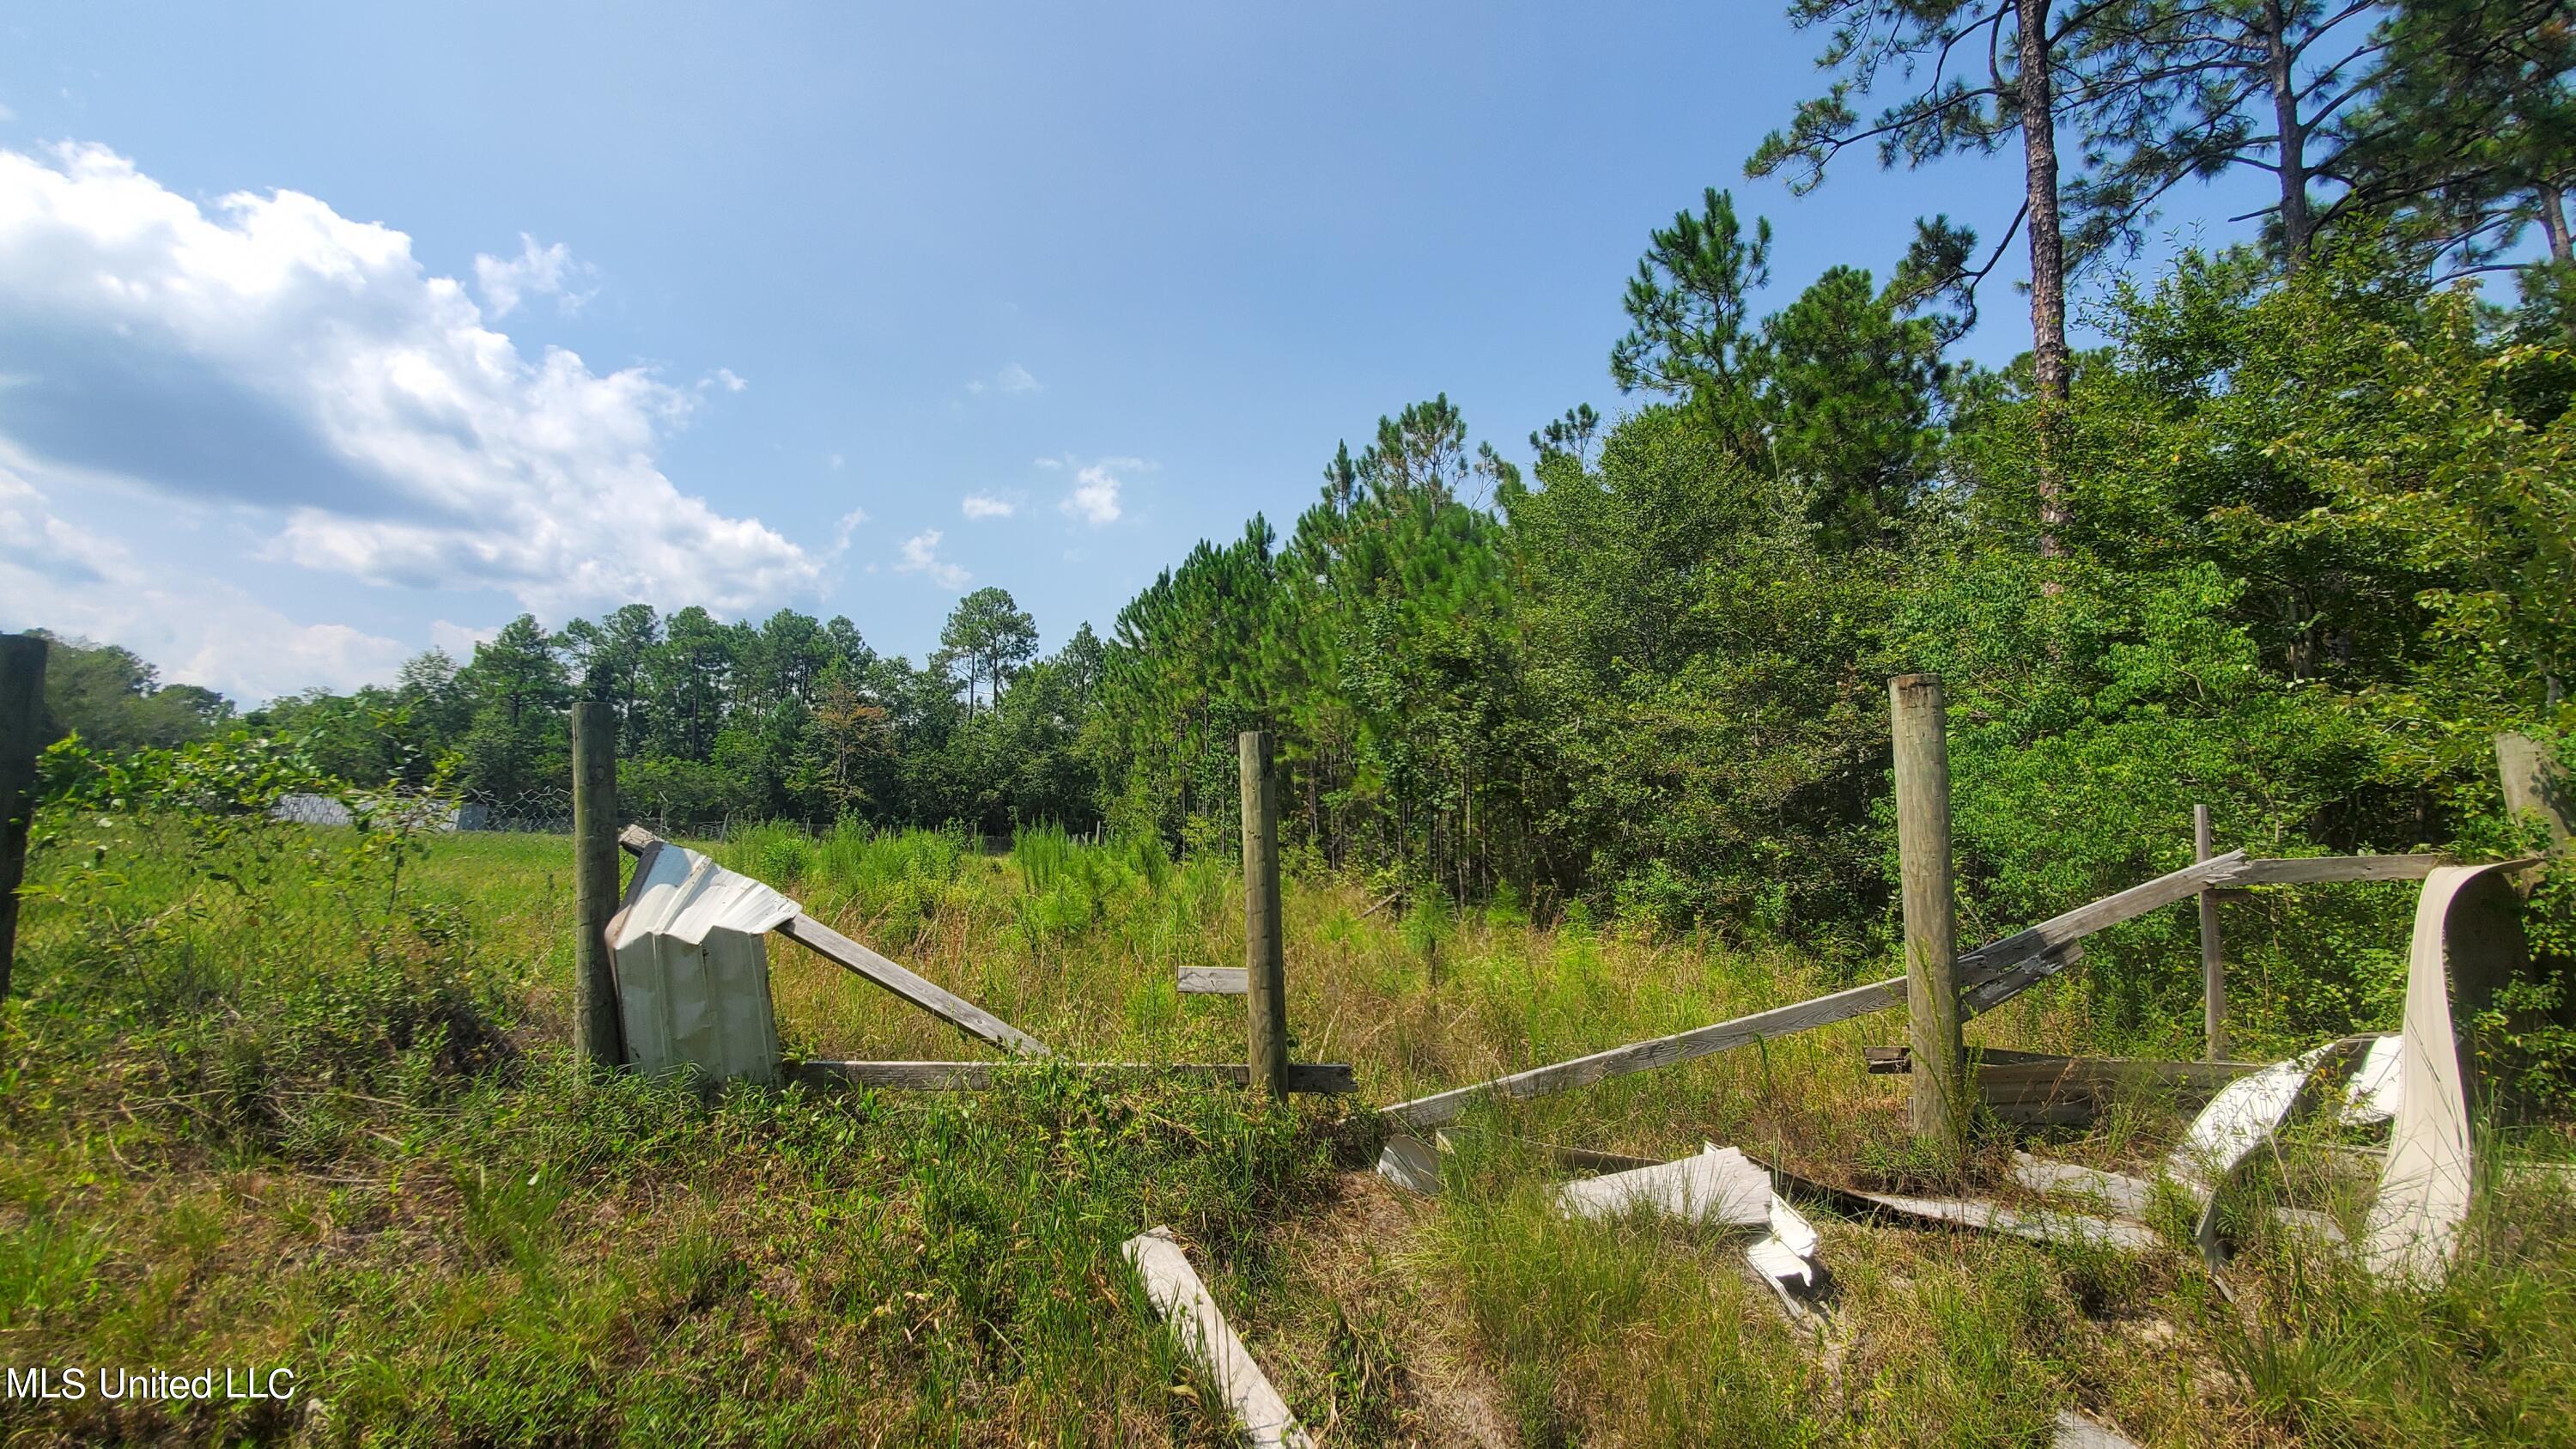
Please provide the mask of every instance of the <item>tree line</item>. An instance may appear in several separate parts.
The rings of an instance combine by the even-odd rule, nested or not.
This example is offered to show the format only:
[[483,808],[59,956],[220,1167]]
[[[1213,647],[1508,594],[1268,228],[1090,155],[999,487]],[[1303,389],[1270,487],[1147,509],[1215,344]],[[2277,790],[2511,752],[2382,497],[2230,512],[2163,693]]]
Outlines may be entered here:
[[[384,688],[279,700],[250,723],[297,733],[352,778],[418,780],[452,753],[469,788],[500,799],[559,787],[570,699],[604,699],[619,715],[628,800],[676,816],[1097,824],[1208,848],[1231,838],[1237,730],[1278,736],[1288,847],[1308,861],[1462,899],[1499,896],[1789,935],[1838,950],[1884,939],[1892,873],[1884,680],[1917,669],[1950,681],[1960,858],[1973,910],[2020,921],[2174,863],[2195,800],[2215,807],[2223,840],[2263,851],[2464,846],[2500,829],[2487,740],[2497,729],[2562,732],[2576,623],[2575,278],[2563,189],[2576,170],[2569,19],[2537,0],[2415,0],[2388,8],[2285,0],[1797,0],[1791,18],[1823,32],[1828,88],[1755,149],[1746,169],[1812,187],[1853,147],[1896,167],[2018,147],[2028,164],[1997,243],[1942,215],[1881,273],[1845,266],[1774,292],[1773,228],[1716,187],[1647,238],[1607,366],[1624,408],[1571,407],[1508,459],[1444,395],[1403,408],[1330,456],[1315,501],[1283,532],[1256,515],[1234,540],[1202,542],[1094,633],[1038,659],[1035,624],[998,588],[967,595],[922,665],[871,650],[852,622],[783,611],[758,624],[635,604],[552,633],[523,616],[461,663],[433,650]],[[2122,272],[2176,187],[2251,168],[2276,182],[2247,242],[2186,252],[2152,278]],[[2000,370],[1956,360],[1986,279],[2018,238],[2029,256],[2032,349]],[[2088,275],[2099,348],[2067,346],[2067,288]]]

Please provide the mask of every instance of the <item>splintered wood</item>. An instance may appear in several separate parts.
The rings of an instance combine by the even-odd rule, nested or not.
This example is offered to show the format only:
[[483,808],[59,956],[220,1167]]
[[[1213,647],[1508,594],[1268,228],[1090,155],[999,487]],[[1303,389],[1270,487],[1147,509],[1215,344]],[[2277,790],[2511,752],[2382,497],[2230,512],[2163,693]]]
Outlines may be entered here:
[[1213,1380],[1248,1442],[1260,1449],[1313,1449],[1313,1443],[1220,1312],[1167,1228],[1157,1226],[1123,1243],[1123,1252],[1184,1353]]

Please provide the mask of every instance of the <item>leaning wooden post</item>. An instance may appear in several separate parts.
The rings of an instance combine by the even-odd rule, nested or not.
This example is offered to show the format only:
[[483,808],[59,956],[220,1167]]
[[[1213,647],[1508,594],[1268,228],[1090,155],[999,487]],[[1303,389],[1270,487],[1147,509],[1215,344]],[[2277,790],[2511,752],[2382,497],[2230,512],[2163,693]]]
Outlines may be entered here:
[[43,728],[45,670],[48,647],[46,639],[25,634],[0,636],[0,997],[5,997],[10,987],[25,854],[35,805],[36,763]]
[[[2205,1058],[2214,1062],[2228,1059],[2230,1045],[2227,1034],[2225,980],[2217,893],[2204,887],[2197,895],[2204,988]],[[2194,804],[2195,862],[2206,862],[2214,855],[2214,836],[2211,813],[2207,804]]]
[[1946,742],[1946,705],[1941,681],[1934,675],[1906,675],[1891,680],[1892,726],[1913,1088],[1911,1122],[1916,1139],[1953,1163],[1963,1154],[1968,1123],[1961,1007],[1956,979],[1956,927]]
[[2564,850],[2576,828],[2576,804],[2571,804],[2566,774],[2537,741],[2517,733],[2498,734],[2494,741],[2507,811],[2517,817],[2528,811],[2541,814],[2549,829],[2554,847]]
[[1285,1096],[1288,1055],[1275,788],[1270,737],[1265,731],[1244,731],[1239,737],[1243,864],[1245,885],[1246,952],[1249,1047],[1249,1083],[1253,1091],[1278,1099]]
[[615,720],[609,704],[585,701],[572,706],[574,881],[576,928],[574,1003],[574,1050],[579,1061],[611,1069],[623,1063],[622,1023],[606,932],[619,898],[619,874]]

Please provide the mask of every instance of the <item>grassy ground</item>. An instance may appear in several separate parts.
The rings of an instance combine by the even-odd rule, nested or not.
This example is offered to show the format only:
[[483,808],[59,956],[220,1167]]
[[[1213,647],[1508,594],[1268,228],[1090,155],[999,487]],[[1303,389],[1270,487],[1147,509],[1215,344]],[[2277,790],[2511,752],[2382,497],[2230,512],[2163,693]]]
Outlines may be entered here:
[[[1914,1181],[1899,1080],[1862,1074],[1858,1048],[1902,1032],[1879,1017],[1477,1118],[1437,1200],[1396,1196],[1367,1173],[1378,1130],[1361,1107],[1318,1100],[1263,1114],[1232,1092],[1167,1082],[1109,1086],[1042,1069],[978,1097],[584,1085],[562,1056],[570,972],[566,843],[541,837],[444,837],[399,860],[332,832],[204,840],[75,820],[40,854],[0,1069],[0,1365],[294,1369],[293,1401],[183,1404],[0,1398],[7,1441],[1227,1443],[1225,1422],[1143,1312],[1115,1245],[1148,1224],[1170,1224],[1281,1390],[1329,1444],[2038,1444],[2071,1406],[2155,1444],[2576,1443],[2576,1207],[2554,1177],[2515,1176],[2487,1200],[2480,1250],[2441,1292],[2386,1291],[2308,1240],[2260,1229],[2221,1290],[2185,1251],[2134,1258],[1819,1218],[1841,1299],[1830,1331],[1794,1331],[1740,1267],[1741,1237],[1654,1221],[1572,1224],[1549,1212],[1534,1139],[1668,1157],[1715,1140],[1858,1186]],[[1241,1056],[1241,1002],[1175,993],[1175,967],[1240,960],[1240,911],[1225,864],[1034,836],[1008,858],[974,855],[950,837],[752,833],[722,856],[1074,1057],[1207,1061]],[[1365,1102],[1382,1102],[1843,985],[1788,954],[1490,916],[1397,918],[1349,882],[1298,880],[1286,900],[1296,1056],[1355,1063]],[[791,1048],[820,1056],[985,1057],[982,1048],[784,942],[772,951],[777,1001]],[[1990,1044],[2062,1049],[2093,1043],[2079,995],[2050,988],[1978,1025]],[[2109,1167],[2152,1161],[2178,1116],[2145,1103],[2048,1152]],[[2322,1149],[2284,1158],[2283,1187],[2334,1206]],[[1993,1140],[1969,1172],[1992,1192],[2006,1143]]]

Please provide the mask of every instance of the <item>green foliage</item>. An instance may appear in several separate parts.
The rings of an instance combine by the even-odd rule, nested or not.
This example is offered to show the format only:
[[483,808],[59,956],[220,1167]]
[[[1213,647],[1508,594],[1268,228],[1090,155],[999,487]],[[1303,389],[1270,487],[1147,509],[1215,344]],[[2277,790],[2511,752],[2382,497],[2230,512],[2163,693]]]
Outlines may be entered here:
[[116,752],[141,747],[167,747],[205,738],[231,722],[236,711],[232,702],[198,685],[159,683],[157,670],[130,651],[114,645],[95,645],[37,630],[33,633],[48,640],[44,708],[46,740],[73,733],[97,748]]

